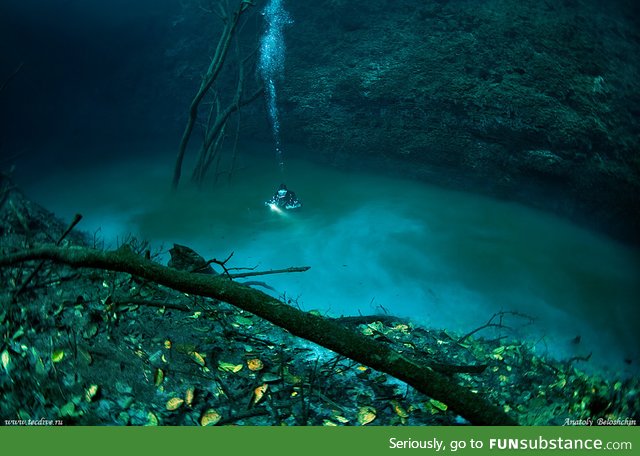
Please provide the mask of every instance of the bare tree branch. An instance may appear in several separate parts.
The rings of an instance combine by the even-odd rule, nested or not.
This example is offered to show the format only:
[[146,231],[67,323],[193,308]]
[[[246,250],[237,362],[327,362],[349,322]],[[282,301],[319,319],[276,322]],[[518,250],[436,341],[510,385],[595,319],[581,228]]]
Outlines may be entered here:
[[183,161],[187,146],[197,119],[198,112],[198,108],[202,100],[216,80],[222,68],[233,36],[239,20],[241,16],[252,4],[249,0],[241,0],[229,19],[225,21],[225,26],[208,69],[195,96],[190,104],[188,120],[180,143],[175,165],[172,183],[172,188],[175,190],[178,186],[181,175]]
[[[506,315],[510,315],[525,318],[533,321],[532,317],[519,312],[513,311],[500,311],[493,314],[486,323],[476,328],[458,339],[458,343],[463,342],[474,334],[484,329],[492,327],[499,328],[509,329],[509,327],[503,323],[504,318]],[[496,324],[494,321],[497,316],[499,320]]]

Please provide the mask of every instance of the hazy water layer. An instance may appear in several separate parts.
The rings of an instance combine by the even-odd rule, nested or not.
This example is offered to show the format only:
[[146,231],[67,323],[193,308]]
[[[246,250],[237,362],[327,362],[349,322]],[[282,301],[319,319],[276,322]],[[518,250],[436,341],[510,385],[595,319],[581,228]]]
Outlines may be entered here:
[[[318,309],[334,315],[379,312],[383,310],[427,325],[465,331],[481,325],[497,310],[516,311],[536,318],[532,325],[524,318],[510,318],[506,322],[517,331],[539,342],[539,350],[557,354],[586,355],[594,351],[594,361],[618,367],[626,357],[638,363],[640,340],[637,331],[640,313],[636,303],[640,295],[640,252],[545,213],[475,195],[453,192],[420,184],[368,174],[345,173],[305,162],[287,162],[286,182],[305,204],[300,212],[280,216],[262,205],[282,180],[270,151],[258,157],[247,158],[232,183],[201,190],[183,189],[176,195],[169,195],[170,162],[129,164],[109,163],[53,175],[24,183],[33,197],[58,214],[67,218],[79,211],[85,214],[84,229],[91,231],[101,226],[101,234],[110,242],[131,232],[167,249],[175,242],[190,246],[206,257],[222,259],[235,252],[229,266],[268,269],[307,265],[312,269],[304,274],[264,276],[264,280],[305,309]],[[577,336],[582,336],[579,344],[570,343]]]

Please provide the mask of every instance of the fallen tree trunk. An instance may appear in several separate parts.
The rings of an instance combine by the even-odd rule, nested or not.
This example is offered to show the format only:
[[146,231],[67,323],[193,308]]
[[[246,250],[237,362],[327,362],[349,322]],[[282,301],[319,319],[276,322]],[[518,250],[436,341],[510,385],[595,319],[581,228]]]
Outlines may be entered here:
[[229,303],[269,321],[287,330],[293,334],[318,344],[344,356],[401,380],[427,395],[448,405],[449,409],[477,425],[514,425],[518,423],[500,408],[492,404],[481,395],[457,384],[455,379],[436,371],[423,363],[418,363],[369,337],[364,336],[338,321],[311,314],[292,307],[262,292],[232,281],[222,276],[186,272],[166,267],[135,254],[127,245],[113,251],[102,251],[80,247],[69,247],[43,246],[0,257],[0,267],[13,265],[27,261],[47,259],[75,267],[94,268],[123,272],[155,282],[181,292],[214,298]]

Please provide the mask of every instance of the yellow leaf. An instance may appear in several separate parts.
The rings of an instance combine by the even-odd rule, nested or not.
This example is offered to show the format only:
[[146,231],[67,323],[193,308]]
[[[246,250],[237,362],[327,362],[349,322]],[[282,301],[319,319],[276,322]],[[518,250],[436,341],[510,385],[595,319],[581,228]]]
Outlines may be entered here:
[[381,322],[377,321],[375,322],[370,323],[366,326],[368,327],[372,330],[378,332],[384,332],[385,330],[384,326]]
[[371,328],[367,327],[366,327],[362,329],[362,334],[365,335],[371,335],[373,334],[373,330]]
[[254,404],[256,404],[262,399],[268,388],[268,384],[264,384],[254,389],[254,396],[252,402]]
[[402,418],[406,418],[409,416],[407,412],[399,403],[400,402],[393,400],[395,401],[391,401],[392,406],[394,411],[398,416]]
[[4,369],[7,370],[9,365],[11,361],[11,358],[9,353],[8,350],[4,350],[0,356],[0,362],[1,362]]
[[52,355],[52,361],[55,363],[57,363],[63,360],[65,354],[63,350],[61,349],[57,349],[59,350],[55,350]]
[[365,406],[360,408],[357,414],[357,420],[360,425],[365,425],[372,422],[376,417],[376,411],[374,407],[369,406]]
[[172,345],[172,344],[171,340],[168,339],[164,341],[164,345],[165,349],[171,349]]
[[264,365],[262,361],[258,358],[255,358],[247,360],[247,365],[250,371],[258,371],[262,369],[263,369]]
[[166,409],[170,411],[173,411],[177,409],[184,403],[184,399],[178,397],[174,397],[174,398],[169,399],[166,404]]
[[404,324],[398,324],[392,328],[395,330],[406,334],[409,333],[410,329],[410,328],[408,325]]
[[229,372],[237,373],[239,371],[243,368],[243,364],[235,364],[223,362],[219,362],[218,369],[222,371]]
[[186,390],[185,397],[185,403],[188,405],[186,406],[191,406],[192,402],[193,402],[195,389],[194,387],[190,387]]
[[345,418],[345,417],[340,415],[336,413],[332,413],[332,414],[331,418],[343,424],[345,424],[349,422],[349,419]]
[[190,354],[193,360],[202,367],[204,367],[206,363],[204,358],[202,355],[195,351],[194,351],[190,353]]
[[337,424],[327,419],[324,419],[323,422],[323,426],[329,426],[333,427],[337,426]]
[[99,389],[98,385],[92,384],[85,391],[85,399],[87,402],[91,402],[96,395]]
[[212,409],[207,409],[200,419],[200,424],[203,426],[211,426],[216,424],[223,418],[216,410]]

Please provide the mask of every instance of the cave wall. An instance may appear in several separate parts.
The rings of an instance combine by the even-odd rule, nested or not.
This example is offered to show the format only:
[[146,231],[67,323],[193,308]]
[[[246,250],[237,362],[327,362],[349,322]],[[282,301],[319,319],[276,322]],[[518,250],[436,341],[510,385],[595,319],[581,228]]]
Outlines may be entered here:
[[640,231],[639,80],[640,37],[637,10],[632,3],[580,1],[549,2],[508,0],[416,2],[407,0],[358,2],[336,0],[320,2],[287,2],[296,23],[287,30],[287,68],[280,95],[284,141],[303,143],[313,147],[315,158],[335,165],[357,169],[374,167],[444,185],[513,199],[560,214],[623,239],[637,242]]

